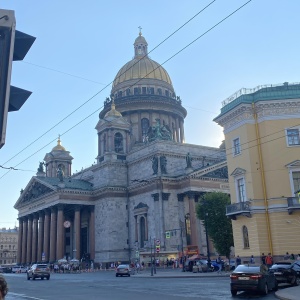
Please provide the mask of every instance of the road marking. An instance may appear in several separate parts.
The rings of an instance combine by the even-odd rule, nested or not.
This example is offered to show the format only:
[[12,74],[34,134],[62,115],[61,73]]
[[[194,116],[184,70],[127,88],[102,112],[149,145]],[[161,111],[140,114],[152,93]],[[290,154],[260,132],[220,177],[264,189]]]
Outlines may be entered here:
[[33,297],[27,296],[25,294],[21,294],[9,292],[7,296],[8,297],[9,295],[16,296],[27,299],[41,300],[45,300],[45,299]]

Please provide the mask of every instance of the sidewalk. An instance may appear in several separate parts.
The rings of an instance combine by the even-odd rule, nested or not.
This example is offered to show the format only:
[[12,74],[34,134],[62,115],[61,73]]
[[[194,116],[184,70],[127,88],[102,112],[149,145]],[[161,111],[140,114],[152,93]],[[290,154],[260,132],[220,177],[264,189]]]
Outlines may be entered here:
[[[182,269],[158,269],[155,275],[153,271],[153,276],[151,276],[151,272],[150,268],[146,268],[148,269],[144,270],[137,274],[132,275],[132,278],[151,278],[155,279],[160,278],[203,278],[215,277],[213,278],[220,277],[229,277],[232,272],[226,272],[222,271],[221,273],[214,272],[202,273],[182,272]],[[275,294],[276,297],[282,300],[300,300],[300,286],[295,287],[289,287],[278,290]]]

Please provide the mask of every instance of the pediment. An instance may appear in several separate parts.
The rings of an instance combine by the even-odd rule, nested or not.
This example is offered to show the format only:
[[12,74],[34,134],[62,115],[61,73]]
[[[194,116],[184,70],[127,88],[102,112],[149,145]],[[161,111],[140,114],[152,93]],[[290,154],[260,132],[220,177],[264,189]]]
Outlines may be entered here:
[[230,174],[232,175],[229,175],[234,177],[242,175],[246,173],[246,170],[241,168],[237,168]]
[[53,186],[49,186],[39,181],[37,178],[33,177],[28,184],[25,189],[26,190],[21,191],[21,194],[16,204],[15,203],[15,208],[21,204],[26,204],[35,201],[39,198],[56,190]]
[[213,178],[228,179],[228,172],[227,161],[221,161],[223,162],[219,162],[213,165],[209,165],[205,167],[198,170],[196,170],[189,174],[189,177],[196,178],[206,177]]
[[296,160],[286,165],[287,168],[300,168],[300,160]]

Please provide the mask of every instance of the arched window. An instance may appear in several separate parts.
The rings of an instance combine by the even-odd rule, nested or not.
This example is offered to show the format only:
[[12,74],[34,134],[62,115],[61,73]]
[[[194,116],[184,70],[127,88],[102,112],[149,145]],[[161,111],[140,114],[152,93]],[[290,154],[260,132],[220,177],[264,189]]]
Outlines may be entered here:
[[141,121],[142,132],[142,136],[145,137],[147,135],[149,127],[149,120],[147,118],[143,118]]
[[160,88],[157,89],[158,95],[162,95],[162,89]]
[[249,240],[248,231],[247,227],[245,226],[243,226],[242,229],[243,238],[244,248],[250,248]]
[[142,217],[140,219],[140,248],[144,248],[144,243],[146,239],[146,232],[145,219],[146,218]]
[[114,137],[115,152],[118,153],[124,152],[123,151],[123,137],[121,133],[116,133]]

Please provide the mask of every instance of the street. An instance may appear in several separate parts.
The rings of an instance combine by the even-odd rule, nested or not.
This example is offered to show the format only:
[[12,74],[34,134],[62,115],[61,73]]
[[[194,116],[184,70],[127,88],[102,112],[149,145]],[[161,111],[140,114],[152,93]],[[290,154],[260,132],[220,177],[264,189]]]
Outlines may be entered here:
[[[63,299],[70,299],[74,300],[81,299],[91,300],[95,299],[112,300],[133,300],[137,299],[150,300],[156,299],[177,300],[187,298],[193,298],[207,300],[221,300],[232,299],[229,287],[229,277],[223,277],[165,278],[160,278],[154,277],[164,273],[164,270],[159,270],[155,276],[151,277],[149,271],[143,271],[145,275],[149,274],[149,277],[139,277],[135,275],[128,277],[115,277],[114,271],[101,271],[93,273],[69,274],[51,274],[50,281],[37,279],[34,281],[27,281],[26,274],[5,274],[9,287],[9,292],[5,300],[36,299],[34,300]],[[255,294],[243,293],[238,294],[234,299],[276,299],[273,291],[267,296],[263,296]]]

